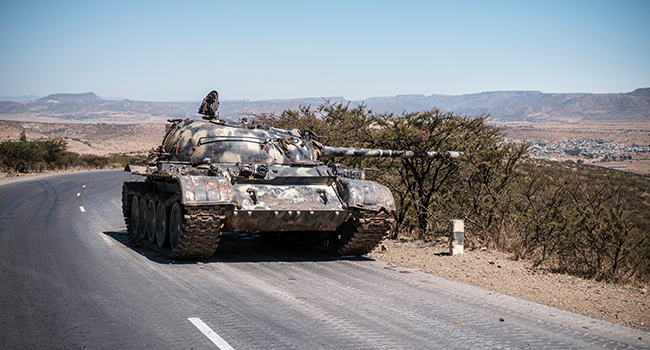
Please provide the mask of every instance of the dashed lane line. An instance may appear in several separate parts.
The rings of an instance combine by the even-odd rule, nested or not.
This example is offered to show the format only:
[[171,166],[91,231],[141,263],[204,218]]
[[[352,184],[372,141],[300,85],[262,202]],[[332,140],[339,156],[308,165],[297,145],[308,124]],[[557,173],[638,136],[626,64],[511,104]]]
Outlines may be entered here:
[[85,212],[85,210],[83,206],[79,206],[81,212]]
[[100,232],[101,233],[99,233],[103,240],[110,246],[114,246],[114,244],[112,240],[105,234]]
[[232,347],[206,324],[199,318],[192,317],[187,319],[191,322],[207,337],[221,350],[236,350]]

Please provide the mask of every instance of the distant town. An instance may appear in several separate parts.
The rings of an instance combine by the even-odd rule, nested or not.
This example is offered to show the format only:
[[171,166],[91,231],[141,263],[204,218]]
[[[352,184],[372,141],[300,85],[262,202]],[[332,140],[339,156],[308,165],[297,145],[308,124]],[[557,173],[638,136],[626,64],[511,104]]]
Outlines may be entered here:
[[556,160],[562,160],[561,158],[579,163],[616,162],[632,160],[634,158],[646,158],[650,152],[650,145],[622,145],[616,144],[609,140],[585,138],[584,139],[563,141],[556,143],[540,141],[522,140],[530,144],[529,153],[533,159]]

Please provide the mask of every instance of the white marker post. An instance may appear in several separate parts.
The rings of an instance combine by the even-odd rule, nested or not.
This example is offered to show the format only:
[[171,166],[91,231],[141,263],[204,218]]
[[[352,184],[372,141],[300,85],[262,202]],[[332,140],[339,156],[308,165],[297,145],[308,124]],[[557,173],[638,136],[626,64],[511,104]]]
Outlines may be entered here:
[[450,248],[450,255],[454,256],[456,255],[460,255],[462,256],[464,248],[464,220],[451,220],[451,225]]

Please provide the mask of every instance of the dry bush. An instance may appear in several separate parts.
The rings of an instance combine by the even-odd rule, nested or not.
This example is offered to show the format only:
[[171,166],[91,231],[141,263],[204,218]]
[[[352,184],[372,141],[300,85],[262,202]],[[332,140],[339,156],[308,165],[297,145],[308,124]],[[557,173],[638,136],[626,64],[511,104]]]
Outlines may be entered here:
[[647,177],[591,166],[526,160],[527,143],[504,143],[502,131],[487,124],[488,116],[469,118],[438,110],[400,114],[376,114],[364,107],[325,103],[314,110],[309,107],[276,115],[260,115],[256,121],[284,128],[310,129],[320,136],[319,141],[334,146],[394,149],[418,151],[461,151],[466,153],[460,160],[434,159],[331,159],[329,163],[337,162],[350,166],[378,169],[367,173],[367,177],[391,188],[396,202],[394,239],[399,234],[426,239],[447,235],[449,219],[465,219],[467,248],[487,246],[510,253],[513,258],[532,259],[536,265],[588,278],[624,283],[635,279],[645,281],[650,280],[650,181]]

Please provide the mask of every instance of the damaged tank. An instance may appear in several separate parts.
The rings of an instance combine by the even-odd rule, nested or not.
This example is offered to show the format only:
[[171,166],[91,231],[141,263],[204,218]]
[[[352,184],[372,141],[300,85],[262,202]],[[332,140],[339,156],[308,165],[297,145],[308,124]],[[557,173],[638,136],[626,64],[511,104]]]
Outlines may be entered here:
[[258,232],[269,236],[299,239],[311,246],[334,255],[364,255],[377,245],[390,228],[395,207],[393,196],[387,187],[365,179],[365,169],[344,169],[337,165],[329,167],[320,160],[325,157],[397,157],[458,158],[459,152],[420,152],[331,147],[320,144],[309,130],[281,129],[261,125],[250,126],[243,123],[233,124],[217,118],[218,92],[212,91],[204,100],[199,110],[204,119],[172,119],[161,146],[151,154],[147,166],[126,166],[125,171],[144,177],[144,181],[128,181],[123,184],[123,212],[128,233],[132,240],[140,242],[164,256],[174,259],[201,259],[209,257],[215,252],[222,232]]

